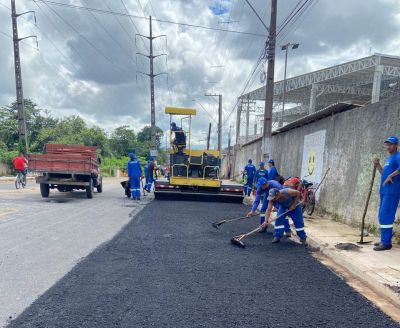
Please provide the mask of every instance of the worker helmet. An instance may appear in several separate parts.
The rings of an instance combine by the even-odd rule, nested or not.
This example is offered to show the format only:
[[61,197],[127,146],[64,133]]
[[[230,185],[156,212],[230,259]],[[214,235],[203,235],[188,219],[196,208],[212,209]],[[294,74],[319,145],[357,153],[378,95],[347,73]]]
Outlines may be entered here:
[[260,167],[265,166],[265,163],[264,162],[260,162],[259,165]]

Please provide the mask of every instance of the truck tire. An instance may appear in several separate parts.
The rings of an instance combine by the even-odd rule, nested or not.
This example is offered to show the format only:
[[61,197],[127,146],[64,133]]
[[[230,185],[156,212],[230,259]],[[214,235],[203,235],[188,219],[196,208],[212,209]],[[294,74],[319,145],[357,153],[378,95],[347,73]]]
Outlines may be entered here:
[[102,179],[101,179],[99,184],[98,184],[96,188],[98,193],[102,193],[103,189],[103,186]]
[[90,179],[89,182],[89,186],[87,186],[85,187],[86,191],[86,195],[88,199],[94,198],[93,197],[94,192],[93,179]]
[[50,189],[49,185],[44,183],[40,183],[40,189],[41,195],[43,198],[47,198],[49,197]]

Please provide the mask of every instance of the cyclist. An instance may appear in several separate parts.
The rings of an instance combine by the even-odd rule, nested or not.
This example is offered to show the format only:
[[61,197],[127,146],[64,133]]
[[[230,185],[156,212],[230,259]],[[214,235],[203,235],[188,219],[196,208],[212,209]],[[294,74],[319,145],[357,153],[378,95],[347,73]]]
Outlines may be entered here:
[[26,177],[28,164],[28,160],[26,159],[22,153],[20,153],[19,156],[15,157],[13,160],[13,165],[14,169],[17,174],[21,173],[23,176],[23,183],[26,184]]

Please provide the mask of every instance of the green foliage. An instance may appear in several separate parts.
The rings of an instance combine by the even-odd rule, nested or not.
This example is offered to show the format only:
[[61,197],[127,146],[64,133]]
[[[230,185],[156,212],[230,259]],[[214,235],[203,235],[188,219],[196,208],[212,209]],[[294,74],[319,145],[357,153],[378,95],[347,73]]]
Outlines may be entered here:
[[[151,130],[150,126],[146,126],[140,131],[136,135],[133,129],[126,125],[118,127],[111,133],[111,137],[108,137],[106,132],[98,126],[88,126],[84,120],[79,116],[71,116],[60,119],[55,118],[51,116],[49,111],[39,108],[35,103],[28,99],[25,99],[24,106],[26,113],[26,117],[28,137],[31,152],[34,153],[42,152],[46,143],[78,144],[98,147],[100,153],[103,159],[103,163],[102,167],[106,170],[112,167],[122,169],[126,166],[128,153],[134,150],[143,163],[148,159],[151,146]],[[10,104],[12,105],[0,107],[0,162],[10,164],[13,157],[17,154],[21,147],[19,141],[17,121],[18,117],[15,103]],[[157,127],[157,142],[158,148],[160,147],[163,131]],[[160,150],[160,154],[158,162],[164,163],[164,156]]]

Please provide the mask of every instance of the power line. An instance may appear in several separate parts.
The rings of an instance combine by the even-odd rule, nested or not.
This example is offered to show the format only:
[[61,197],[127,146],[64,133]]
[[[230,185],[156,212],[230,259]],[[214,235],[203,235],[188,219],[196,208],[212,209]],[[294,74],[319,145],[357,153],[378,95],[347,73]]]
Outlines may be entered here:
[[[149,20],[149,18],[147,17],[140,16],[111,11],[109,10],[104,10],[83,6],[74,5],[61,3],[56,2],[47,0],[30,0],[32,1],[45,3],[51,5],[69,8],[81,10],[85,10],[92,11],[104,14],[116,15],[117,16],[128,17],[140,19]],[[159,19],[152,19],[155,21],[162,23],[177,25],[186,27],[203,29],[207,30],[220,31],[251,36],[262,37],[266,36],[263,34],[249,32],[224,29],[211,27],[193,24],[178,22],[169,20]]]
[[245,0],[249,7],[251,8],[253,12],[257,17],[261,23],[265,28],[268,32],[269,30],[269,29],[260,16],[256,10],[249,1],[250,0]]

